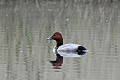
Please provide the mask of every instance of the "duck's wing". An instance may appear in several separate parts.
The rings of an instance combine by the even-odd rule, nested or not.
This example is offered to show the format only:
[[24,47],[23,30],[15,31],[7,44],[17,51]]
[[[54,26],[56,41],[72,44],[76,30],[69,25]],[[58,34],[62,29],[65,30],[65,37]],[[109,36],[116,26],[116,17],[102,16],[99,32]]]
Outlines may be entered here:
[[57,49],[58,52],[63,51],[76,51],[76,50],[79,48],[77,47],[82,45],[74,44],[65,44],[61,46]]
[[61,56],[66,57],[80,57],[80,54],[79,56],[77,52],[76,52],[78,48],[78,46],[79,46],[81,45],[73,44],[65,44],[61,46],[57,49],[57,51]]

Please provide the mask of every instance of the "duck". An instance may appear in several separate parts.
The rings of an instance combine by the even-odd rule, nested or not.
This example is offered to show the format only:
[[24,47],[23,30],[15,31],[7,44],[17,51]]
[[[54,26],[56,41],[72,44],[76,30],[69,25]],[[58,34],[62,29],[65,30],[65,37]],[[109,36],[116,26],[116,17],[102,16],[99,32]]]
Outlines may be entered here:
[[60,32],[56,32],[50,37],[46,39],[49,40],[55,40],[56,42],[56,44],[53,49],[53,53],[57,56],[56,60],[59,61],[58,59],[62,59],[62,57],[80,57],[89,51],[90,50],[88,50],[84,47],[82,45],[70,43],[68,44],[63,44],[63,38],[61,33]]
[[50,37],[46,39],[49,40],[55,40],[56,42],[56,44],[53,49],[53,52],[56,56],[56,60],[52,61],[48,61],[53,65],[51,66],[55,66],[52,68],[57,69],[61,69],[60,66],[62,66],[63,62],[63,57],[80,57],[89,51],[90,50],[88,50],[84,47],[78,44],[73,44],[71,43],[67,44],[63,44],[63,38],[60,32],[56,32]]

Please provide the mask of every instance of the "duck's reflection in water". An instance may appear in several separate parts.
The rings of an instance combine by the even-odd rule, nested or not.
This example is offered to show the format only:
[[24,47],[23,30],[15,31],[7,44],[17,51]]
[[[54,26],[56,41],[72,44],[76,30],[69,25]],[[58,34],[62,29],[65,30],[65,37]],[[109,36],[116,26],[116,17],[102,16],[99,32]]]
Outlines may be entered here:
[[61,69],[60,66],[62,66],[63,61],[63,57],[58,54],[56,54],[56,60],[55,61],[51,61],[49,62],[53,65],[51,66],[55,66],[52,68],[57,69]]
[[85,54],[82,53],[81,55],[79,52],[75,51],[59,51],[57,52],[56,50],[55,54],[56,56],[56,60],[54,61],[50,61],[50,62],[52,65],[54,69],[61,69],[61,68],[63,61],[63,57],[80,57]]

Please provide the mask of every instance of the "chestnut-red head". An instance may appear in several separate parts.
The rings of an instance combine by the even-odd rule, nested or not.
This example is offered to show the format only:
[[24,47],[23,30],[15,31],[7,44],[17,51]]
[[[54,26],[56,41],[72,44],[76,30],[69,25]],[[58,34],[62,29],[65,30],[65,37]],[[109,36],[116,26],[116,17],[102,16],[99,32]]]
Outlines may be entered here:
[[63,45],[63,38],[61,34],[62,33],[56,32],[50,37],[46,39],[51,40],[55,40],[57,42],[57,46]]

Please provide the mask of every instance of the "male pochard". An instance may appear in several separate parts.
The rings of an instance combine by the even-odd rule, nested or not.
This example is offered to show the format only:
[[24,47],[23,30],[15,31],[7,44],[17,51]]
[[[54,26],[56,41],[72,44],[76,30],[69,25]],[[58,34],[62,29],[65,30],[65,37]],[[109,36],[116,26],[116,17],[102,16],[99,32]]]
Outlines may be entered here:
[[[53,51],[57,56],[59,58],[57,54],[60,54],[58,55],[62,57],[60,58],[65,57],[80,57],[80,56],[85,54],[85,53],[89,51],[84,47],[80,45],[76,44],[63,44],[63,39],[62,35],[58,32],[56,32],[50,37],[46,39],[51,40],[55,40],[57,44],[56,45],[53,49]],[[57,58],[56,57],[56,59],[57,59]]]
[[82,46],[77,44],[64,44],[63,46],[63,39],[62,35],[58,32],[56,32],[50,37],[46,39],[51,40],[55,40],[57,44],[56,45],[53,49],[53,53],[54,52],[56,56],[56,60],[55,61],[51,61],[49,62],[53,64],[51,65],[55,67],[52,68],[56,69],[60,69],[61,64],[62,66],[63,61],[63,57],[81,57],[81,55],[84,55],[87,51],[88,53],[88,50]]

